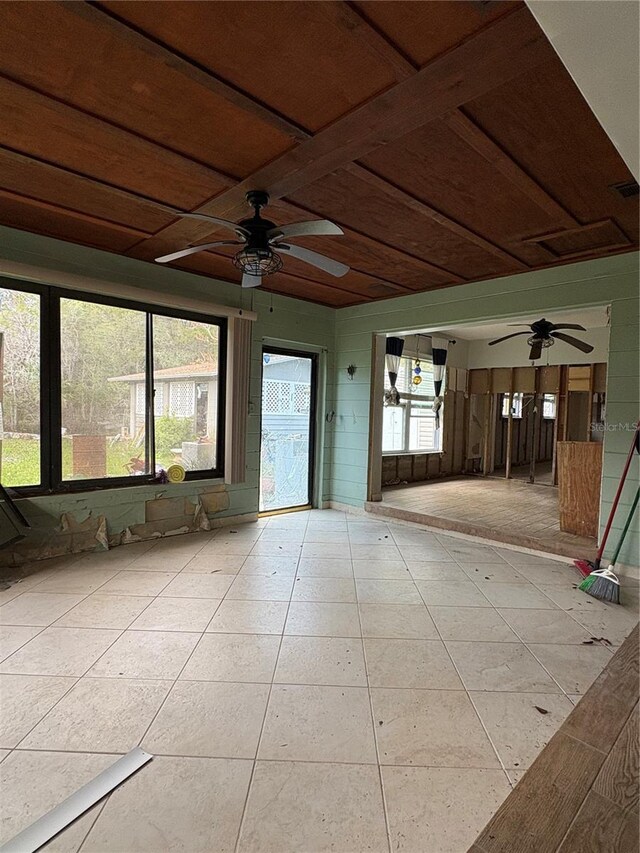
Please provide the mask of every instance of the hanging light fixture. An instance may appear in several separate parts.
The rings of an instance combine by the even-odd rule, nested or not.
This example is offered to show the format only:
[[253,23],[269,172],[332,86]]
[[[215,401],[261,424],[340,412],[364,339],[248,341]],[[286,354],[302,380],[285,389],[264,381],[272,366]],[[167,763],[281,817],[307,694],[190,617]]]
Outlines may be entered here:
[[244,273],[254,276],[264,276],[278,272],[283,267],[283,262],[279,254],[278,254],[270,248],[252,248],[246,247],[236,253],[233,258],[233,264]]

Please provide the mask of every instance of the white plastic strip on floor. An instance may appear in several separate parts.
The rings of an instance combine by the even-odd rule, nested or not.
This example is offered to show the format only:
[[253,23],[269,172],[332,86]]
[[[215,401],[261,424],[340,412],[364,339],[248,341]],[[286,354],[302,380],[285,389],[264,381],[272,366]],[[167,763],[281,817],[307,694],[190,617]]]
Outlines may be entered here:
[[106,769],[71,795],[52,810],[41,817],[0,848],[0,853],[34,853],[45,844],[94,805],[154,757],[139,748],[135,748]]

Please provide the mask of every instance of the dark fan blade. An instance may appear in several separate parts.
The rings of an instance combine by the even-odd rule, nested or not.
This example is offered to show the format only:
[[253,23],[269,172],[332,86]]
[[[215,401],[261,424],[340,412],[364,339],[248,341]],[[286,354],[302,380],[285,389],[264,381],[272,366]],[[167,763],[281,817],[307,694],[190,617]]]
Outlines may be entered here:
[[242,278],[242,288],[251,288],[260,286],[262,281],[262,276],[255,276],[245,272]]
[[156,262],[161,263],[165,263],[203,251],[207,250],[213,247],[224,245],[244,245],[239,241],[218,241],[209,243],[202,244],[192,247],[167,255],[156,258]]
[[276,242],[282,239],[287,238],[300,236],[331,235],[341,235],[344,233],[341,228],[328,220],[316,220],[294,223],[273,228],[267,234],[270,242]]
[[540,358],[542,353],[542,340],[538,339],[534,341],[531,347],[529,357],[530,360],[536,360]]
[[514,337],[526,334],[529,335],[532,333],[529,331],[525,332],[513,333],[495,340],[488,343],[491,346],[501,342]]
[[577,330],[586,331],[586,328],[581,325],[577,324],[558,324],[560,325],[553,324],[552,328],[553,330],[566,329],[570,329]]
[[571,336],[566,335],[560,332],[551,332],[551,337],[562,340],[585,353],[589,353],[593,351],[594,347]]
[[344,276],[350,269],[348,266],[323,255],[301,247],[281,244],[277,244],[277,250],[286,252],[304,262],[314,266],[336,277]]
[[248,236],[249,232],[235,223],[228,220],[197,213],[187,213],[177,212],[177,215],[184,218],[190,218],[208,222],[217,226],[231,230],[238,234]]

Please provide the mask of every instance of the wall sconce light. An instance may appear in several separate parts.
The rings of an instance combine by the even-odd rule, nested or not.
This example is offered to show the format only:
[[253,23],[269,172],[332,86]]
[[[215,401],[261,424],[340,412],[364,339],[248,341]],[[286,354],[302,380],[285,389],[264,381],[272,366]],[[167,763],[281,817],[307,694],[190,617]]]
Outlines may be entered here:
[[347,368],[347,372],[350,380],[353,380],[354,375],[357,369],[357,368],[354,364],[350,364]]

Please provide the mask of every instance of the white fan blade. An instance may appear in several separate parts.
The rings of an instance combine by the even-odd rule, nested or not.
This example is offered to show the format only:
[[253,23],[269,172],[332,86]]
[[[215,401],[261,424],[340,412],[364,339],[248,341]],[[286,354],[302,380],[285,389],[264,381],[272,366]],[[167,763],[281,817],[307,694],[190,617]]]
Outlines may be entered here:
[[338,226],[328,220],[317,220],[313,221],[305,221],[277,227],[270,230],[267,235],[270,242],[276,242],[282,239],[299,236],[332,235],[343,235],[343,230]]
[[242,278],[242,288],[251,288],[260,286],[262,281],[262,276],[256,276],[245,272]]
[[224,245],[242,245],[241,241],[218,241],[210,243],[202,244],[192,247],[167,255],[156,258],[155,261],[159,263],[165,263],[203,251],[207,250],[213,247]]
[[208,222],[233,231],[239,234],[248,236],[248,231],[235,223],[227,220],[202,214],[177,212],[177,215],[184,218],[190,218]]
[[342,277],[351,269],[346,265],[318,253],[302,247],[288,245],[278,244],[278,251],[284,251],[300,260],[316,267],[336,277]]

